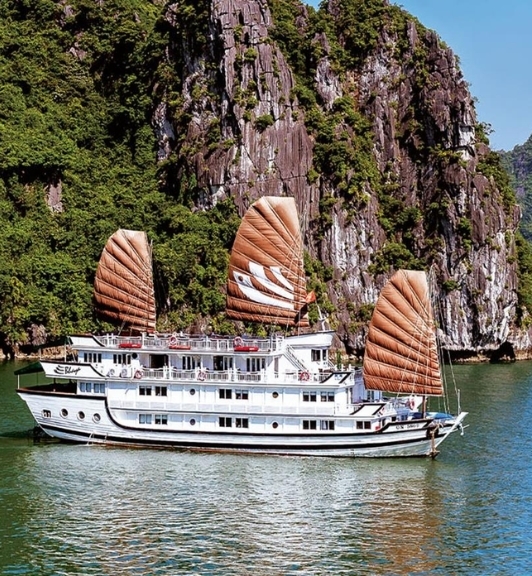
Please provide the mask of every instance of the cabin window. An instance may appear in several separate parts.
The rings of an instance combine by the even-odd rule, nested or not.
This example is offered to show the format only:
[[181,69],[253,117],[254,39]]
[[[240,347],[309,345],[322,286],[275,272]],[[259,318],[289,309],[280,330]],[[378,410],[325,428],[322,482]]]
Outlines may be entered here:
[[238,428],[249,428],[249,419],[247,418],[235,418],[235,426]]
[[168,423],[168,415],[166,414],[155,414],[154,416],[154,420],[156,425],[167,425]]
[[303,429],[306,430],[316,430],[317,428],[317,421],[315,420],[303,420]]
[[316,391],[304,391],[303,394],[303,401],[306,402],[316,402],[317,400],[317,395]]
[[155,386],[155,396],[167,396],[167,386]]
[[182,359],[182,369],[185,370],[193,370],[197,367],[199,366],[199,359],[198,357],[188,356],[183,356]]
[[150,414],[139,414],[139,424],[146,424],[151,425],[152,423],[152,415]]
[[42,410],[42,417],[45,418],[51,418],[51,411],[49,410]]
[[322,391],[321,394],[321,402],[334,402],[335,396],[333,391]]
[[219,426],[222,427],[232,427],[232,418],[230,417],[219,417]]
[[125,364],[127,365],[131,364],[131,355],[129,354],[114,354],[113,357],[113,362],[116,364]]
[[139,395],[142,396],[151,396],[152,394],[152,387],[150,386],[140,386],[139,389]]
[[160,369],[169,364],[169,359],[168,355],[164,354],[160,355],[158,354],[154,354],[149,356],[149,367],[153,369]]
[[90,383],[80,382],[79,385],[80,392],[88,392],[88,393],[92,392],[92,383]]
[[319,362],[323,361],[323,362],[327,361],[328,355],[328,350],[314,349],[312,350],[311,351],[311,360],[314,362]]
[[216,371],[225,371],[229,370],[233,368],[233,358],[228,356],[214,356],[213,361],[213,369]]
[[246,371],[249,372],[258,372],[265,369],[265,358],[261,357],[263,358],[247,358],[246,361]]
[[359,429],[371,429],[371,422],[367,421],[357,421],[356,424],[356,428]]
[[94,383],[94,393],[98,393],[103,394],[105,393],[105,383]]
[[84,353],[84,362],[87,363],[101,363],[102,361],[102,354],[100,353]]
[[249,398],[249,391],[247,390],[242,390],[238,389],[236,390],[235,391],[235,399],[238,400],[248,400]]
[[332,420],[321,420],[320,423],[320,430],[334,430],[335,428],[335,422]]
[[230,389],[225,389],[221,388],[223,389],[219,389],[219,398],[222,399],[231,399],[232,397],[232,390]]

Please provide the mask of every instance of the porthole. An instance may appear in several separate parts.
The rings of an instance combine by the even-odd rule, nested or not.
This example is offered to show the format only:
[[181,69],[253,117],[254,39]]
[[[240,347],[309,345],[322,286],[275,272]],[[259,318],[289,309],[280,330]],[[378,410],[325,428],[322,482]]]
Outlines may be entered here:
[[196,424],[196,420],[193,418],[191,419],[190,420],[190,425],[193,426]]
[[193,395],[191,396],[195,395],[196,392],[195,389],[191,389],[190,391],[190,395]]
[[278,398],[279,395],[278,392],[277,393],[276,391],[272,393],[272,397],[274,398]]
[[66,418],[68,416],[68,412],[67,410],[63,408],[60,413],[63,418]]
[[133,353],[132,355],[132,359],[136,360],[138,358],[138,354],[137,353]]
[[272,428],[276,429],[278,428],[278,424],[277,422],[273,422],[272,424]]
[[93,416],[93,420],[95,423],[99,423],[101,419],[100,415],[97,413],[96,412]]
[[46,410],[42,410],[42,417],[45,418],[51,418],[51,412],[52,411],[44,409]]
[[79,411],[78,414],[78,418],[79,420],[83,420],[85,419],[85,415],[83,411]]

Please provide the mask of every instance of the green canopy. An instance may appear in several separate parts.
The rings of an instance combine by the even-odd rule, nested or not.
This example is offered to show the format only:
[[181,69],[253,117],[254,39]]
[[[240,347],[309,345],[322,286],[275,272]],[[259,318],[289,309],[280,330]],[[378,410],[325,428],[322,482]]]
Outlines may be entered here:
[[34,362],[14,372],[15,375],[30,374],[44,371],[42,367],[40,362]]

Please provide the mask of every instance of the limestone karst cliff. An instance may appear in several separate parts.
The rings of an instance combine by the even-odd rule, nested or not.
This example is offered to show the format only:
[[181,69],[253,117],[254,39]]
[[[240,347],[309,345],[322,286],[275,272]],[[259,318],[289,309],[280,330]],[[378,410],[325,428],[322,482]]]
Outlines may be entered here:
[[391,267],[429,265],[437,282],[447,348],[466,353],[493,351],[508,345],[522,351],[529,347],[528,336],[517,328],[517,265],[515,235],[521,213],[507,190],[501,190],[490,168],[494,158],[481,128],[477,123],[473,100],[453,53],[437,36],[396,7],[382,1],[330,0],[317,17],[313,10],[300,3],[259,0],[219,0],[202,3],[201,41],[192,36],[182,1],[169,6],[166,18],[176,31],[171,52],[180,75],[182,106],[165,120],[180,136],[161,132],[161,154],[170,141],[181,159],[181,177],[194,174],[204,193],[197,198],[197,207],[208,207],[230,194],[242,209],[253,199],[264,194],[294,194],[303,218],[304,235],[310,255],[332,268],[333,279],[328,283],[328,296],[334,305],[340,335],[349,352],[358,352],[363,346],[365,312],[370,309]]
[[39,0],[28,4],[9,0],[0,5],[0,302],[0,346],[12,356],[20,344],[38,345],[75,331],[108,330],[93,316],[91,293],[97,261],[106,238],[119,227],[146,230],[153,242],[163,292],[158,296],[160,330],[213,327],[225,331],[224,285],[227,256],[236,227],[235,203],[241,215],[252,201],[263,194],[294,195],[301,215],[310,282],[339,337],[337,344],[351,354],[361,354],[370,313],[385,279],[398,267],[425,268],[433,271],[446,346],[458,356],[524,357],[531,347],[527,326],[532,308],[532,254],[527,268],[518,231],[520,213],[497,154],[490,149],[484,126],[477,123],[473,100],[452,50],[410,15],[385,0],[329,0],[316,9],[297,0],[102,0],[98,2]]

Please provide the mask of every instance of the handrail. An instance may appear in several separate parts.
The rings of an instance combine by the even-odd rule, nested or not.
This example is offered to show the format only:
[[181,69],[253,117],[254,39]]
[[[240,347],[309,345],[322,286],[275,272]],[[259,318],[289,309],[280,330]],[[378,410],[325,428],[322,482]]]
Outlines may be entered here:
[[293,348],[289,345],[287,344],[285,347],[286,354],[289,359],[298,369],[299,370],[305,372],[310,372],[309,368],[300,360],[294,352]]

